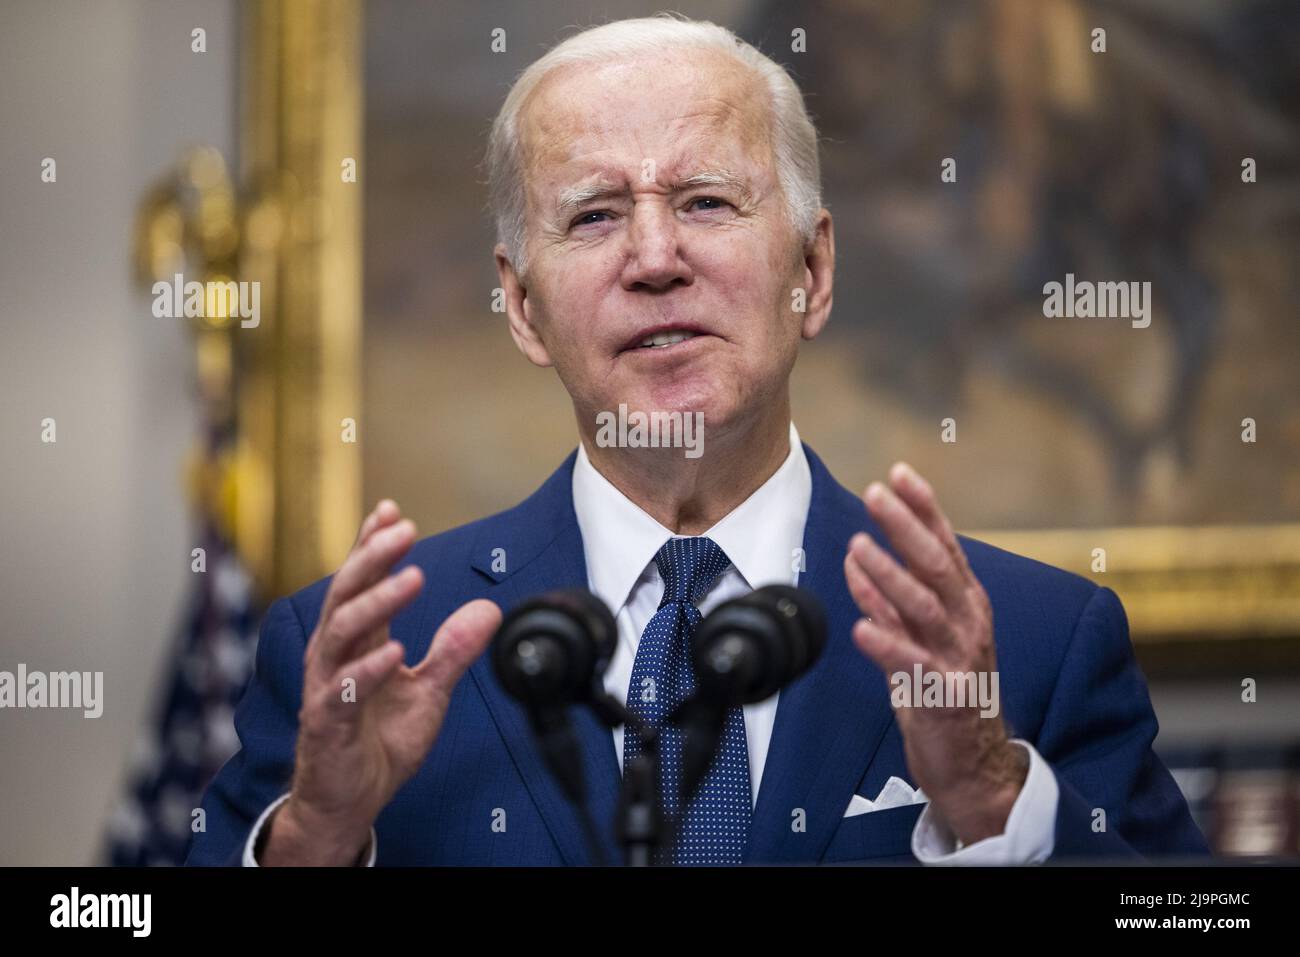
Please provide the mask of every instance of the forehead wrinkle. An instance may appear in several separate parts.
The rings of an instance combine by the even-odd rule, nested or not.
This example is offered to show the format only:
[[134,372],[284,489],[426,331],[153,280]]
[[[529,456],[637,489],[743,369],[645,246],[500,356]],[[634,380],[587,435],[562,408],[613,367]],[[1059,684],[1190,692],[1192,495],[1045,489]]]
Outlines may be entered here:
[[[629,188],[626,172],[597,172],[544,198],[533,190],[544,185],[534,176],[550,167],[552,184],[564,167],[581,164],[583,156],[610,152],[611,138],[627,135],[636,155],[647,156],[646,139],[657,125],[675,143],[676,161],[660,165],[660,170],[683,166],[690,160],[679,151],[694,152],[687,142],[702,145],[723,135],[742,150],[746,167],[752,159],[765,166],[772,163],[772,132],[769,112],[754,108],[761,99],[749,95],[754,79],[747,75],[726,75],[714,90],[696,94],[670,117],[644,117],[651,129],[628,124],[626,114],[605,122],[599,108],[580,111],[572,98],[556,94],[575,73],[562,67],[535,88],[521,113],[521,151],[533,188],[525,190],[529,206],[536,200],[562,213],[607,195],[625,194]],[[699,185],[729,186],[751,201],[765,178],[757,169],[752,171],[759,178],[749,185],[731,170],[709,166],[675,185],[678,189]],[[620,94],[608,88],[590,92],[593,107],[607,105]],[[686,74],[703,74],[696,64],[688,64]]]
[[[617,183],[601,174],[595,181],[561,189],[555,207],[562,214],[575,210],[591,200],[628,194],[625,177]],[[670,181],[667,188],[678,191],[704,186],[714,186],[727,188],[738,194],[746,201],[752,201],[754,191],[742,176],[724,167],[707,167],[688,176]]]

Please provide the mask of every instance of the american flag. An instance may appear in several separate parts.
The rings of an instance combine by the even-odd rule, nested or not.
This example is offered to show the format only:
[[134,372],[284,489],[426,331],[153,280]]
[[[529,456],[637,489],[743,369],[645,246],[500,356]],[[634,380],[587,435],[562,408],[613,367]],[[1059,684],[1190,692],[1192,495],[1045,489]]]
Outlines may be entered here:
[[157,711],[137,743],[132,759],[128,792],[109,816],[105,861],[114,866],[163,866],[183,864],[190,838],[204,823],[198,811],[204,789],[238,746],[233,721],[234,710],[251,675],[257,637],[258,616],[254,608],[252,582],[232,547],[207,523],[202,544],[206,553],[206,571],[195,573],[194,595],[165,680]]

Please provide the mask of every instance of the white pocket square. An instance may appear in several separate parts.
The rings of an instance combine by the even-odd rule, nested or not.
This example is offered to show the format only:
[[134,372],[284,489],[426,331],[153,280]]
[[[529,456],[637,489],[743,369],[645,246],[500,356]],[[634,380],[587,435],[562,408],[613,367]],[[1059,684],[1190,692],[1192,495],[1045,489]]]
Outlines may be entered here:
[[846,818],[876,811],[922,803],[928,800],[921,789],[914,789],[901,779],[892,775],[885,784],[874,801],[856,794],[852,797],[844,814]]

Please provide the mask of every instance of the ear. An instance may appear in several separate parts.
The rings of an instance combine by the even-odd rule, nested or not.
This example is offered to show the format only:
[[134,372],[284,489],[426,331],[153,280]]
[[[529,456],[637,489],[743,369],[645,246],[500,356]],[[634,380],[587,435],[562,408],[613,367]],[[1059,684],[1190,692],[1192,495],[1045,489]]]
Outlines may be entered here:
[[511,334],[518,348],[534,365],[547,368],[553,364],[548,352],[532,321],[532,310],[524,283],[509,260],[504,244],[498,243],[494,250],[494,256],[501,286],[504,291],[507,316]]
[[801,331],[804,339],[810,340],[818,335],[829,319],[832,305],[833,279],[835,260],[835,247],[832,215],[823,207],[818,214],[813,237],[804,250],[806,305]]

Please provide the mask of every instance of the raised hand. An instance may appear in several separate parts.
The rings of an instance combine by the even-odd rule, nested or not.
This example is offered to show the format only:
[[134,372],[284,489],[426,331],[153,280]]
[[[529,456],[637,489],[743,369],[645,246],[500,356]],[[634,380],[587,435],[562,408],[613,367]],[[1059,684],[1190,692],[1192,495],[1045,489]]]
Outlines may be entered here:
[[502,619],[498,607],[488,600],[474,600],[457,609],[439,628],[424,659],[413,668],[403,664],[404,647],[389,637],[389,621],[421,592],[425,579],[420,568],[410,565],[394,576],[388,573],[415,542],[415,527],[391,500],[383,500],[365,520],[353,548],[330,583],[317,626],[307,644],[304,661],[304,683],[291,795],[272,818],[261,864],[350,864],[366,849],[371,824],[401,785],[417,770],[438,736],[455,684],[484,649]]
[[[969,567],[965,555],[929,484],[908,465],[899,462],[890,470],[890,484],[872,483],[864,494],[865,505],[905,564],[901,565],[864,531],[850,540],[844,571],[850,592],[865,617],[855,624],[852,635],[856,646],[889,676],[904,673],[910,677],[918,663],[924,673],[992,675],[997,670],[991,606],[986,592]],[[975,701],[964,707],[924,707],[915,699],[896,709],[908,767],[942,822],[966,844],[1003,832],[1010,810],[1023,784],[1029,763],[1024,749],[1011,744],[999,713],[984,717]]]

